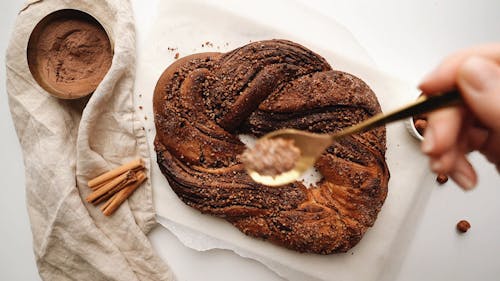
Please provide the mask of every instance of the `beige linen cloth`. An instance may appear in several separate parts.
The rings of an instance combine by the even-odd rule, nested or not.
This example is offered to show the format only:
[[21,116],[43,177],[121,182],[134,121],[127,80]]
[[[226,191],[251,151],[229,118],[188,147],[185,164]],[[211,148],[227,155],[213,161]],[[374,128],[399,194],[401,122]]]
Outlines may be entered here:
[[[144,158],[149,172],[150,161],[146,136],[138,115],[135,111],[138,107],[132,95],[135,71],[135,32],[131,7],[129,1],[115,0],[94,0],[82,1],[60,0],[28,1],[19,14],[6,55],[7,79],[7,89],[12,116],[23,151],[26,179],[27,206],[32,228],[34,251],[40,275],[45,280],[174,280],[169,268],[154,252],[146,234],[156,225],[150,180],[141,187],[110,217],[105,217],[99,209],[82,200],[90,193],[86,183],[89,179],[117,166],[138,157]],[[105,28],[114,45],[114,55],[111,68],[90,99],[62,100],[52,97],[37,84],[28,68],[26,53],[30,33],[41,19],[52,12],[61,9],[78,9],[93,15]]]

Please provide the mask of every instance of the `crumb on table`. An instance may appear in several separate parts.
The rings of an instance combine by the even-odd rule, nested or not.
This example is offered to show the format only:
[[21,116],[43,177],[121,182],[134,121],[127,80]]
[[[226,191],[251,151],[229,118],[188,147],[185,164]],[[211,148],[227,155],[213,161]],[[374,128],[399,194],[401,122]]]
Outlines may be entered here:
[[469,222],[465,220],[461,220],[457,223],[456,227],[459,232],[463,233],[467,232],[470,228],[471,226]]
[[436,181],[440,184],[443,184],[447,182],[448,180],[448,179],[447,175],[443,174],[438,174],[437,179],[436,177]]

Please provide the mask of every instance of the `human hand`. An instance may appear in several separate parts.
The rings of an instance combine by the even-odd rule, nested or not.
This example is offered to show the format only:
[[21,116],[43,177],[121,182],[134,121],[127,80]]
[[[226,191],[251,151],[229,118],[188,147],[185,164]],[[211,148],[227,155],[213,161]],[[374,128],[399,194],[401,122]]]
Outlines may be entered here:
[[495,44],[483,45],[457,52],[446,59],[431,73],[422,82],[419,87],[427,95],[448,91],[458,87],[464,102],[464,106],[441,109],[428,115],[428,123],[421,148],[424,153],[429,155],[431,170],[436,173],[447,174],[460,186],[466,190],[471,189],[477,184],[477,176],[472,166],[466,157],[467,153],[476,150],[480,151],[500,171],[500,43]]

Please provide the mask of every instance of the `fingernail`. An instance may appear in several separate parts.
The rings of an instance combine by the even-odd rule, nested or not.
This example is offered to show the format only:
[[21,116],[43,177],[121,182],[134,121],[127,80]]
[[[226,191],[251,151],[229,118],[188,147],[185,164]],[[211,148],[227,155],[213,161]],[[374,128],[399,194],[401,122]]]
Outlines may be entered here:
[[422,152],[426,153],[427,154],[431,152],[434,146],[434,142],[432,129],[431,127],[427,127],[424,133],[423,141],[421,147]]
[[466,88],[470,91],[473,91],[474,93],[479,94],[496,85],[497,75],[496,68],[492,66],[489,61],[481,57],[473,56],[465,61],[461,68],[459,72],[458,81],[459,85]]
[[434,76],[434,72],[429,72],[431,73],[427,73],[420,81],[418,85],[418,88],[421,89],[423,84],[424,85],[426,85],[424,84]]
[[430,72],[423,76],[419,85],[419,86],[426,83],[426,82],[430,80],[434,80],[437,73],[439,72],[440,68],[438,68],[440,67],[436,68]]
[[475,185],[475,184],[471,179],[461,172],[459,171],[455,171],[451,176],[456,183],[466,191],[474,189]]

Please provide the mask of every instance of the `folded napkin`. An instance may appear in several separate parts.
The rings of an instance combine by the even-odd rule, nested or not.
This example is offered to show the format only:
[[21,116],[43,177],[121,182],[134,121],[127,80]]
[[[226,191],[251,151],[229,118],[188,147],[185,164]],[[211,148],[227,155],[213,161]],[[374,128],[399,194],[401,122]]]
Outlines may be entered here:
[[[153,206],[151,185],[149,180],[141,187],[110,217],[105,217],[98,208],[85,202],[84,198],[91,192],[86,183],[91,178],[139,156],[145,160],[148,173],[150,169],[150,158],[145,132],[136,112],[138,107],[132,93],[135,73],[135,32],[131,7],[129,1],[111,0],[72,1],[68,0],[30,0],[19,13],[6,54],[7,88],[11,113],[23,151],[26,179],[27,206],[31,224],[35,257],[41,278],[48,280],[174,280],[169,268],[154,252],[146,234],[156,225]],[[77,9],[92,15],[104,26],[114,45],[114,56],[110,70],[91,97],[77,100],[61,100],[51,96],[36,83],[28,68],[26,52],[31,31],[41,19],[52,12],[61,9]]]

